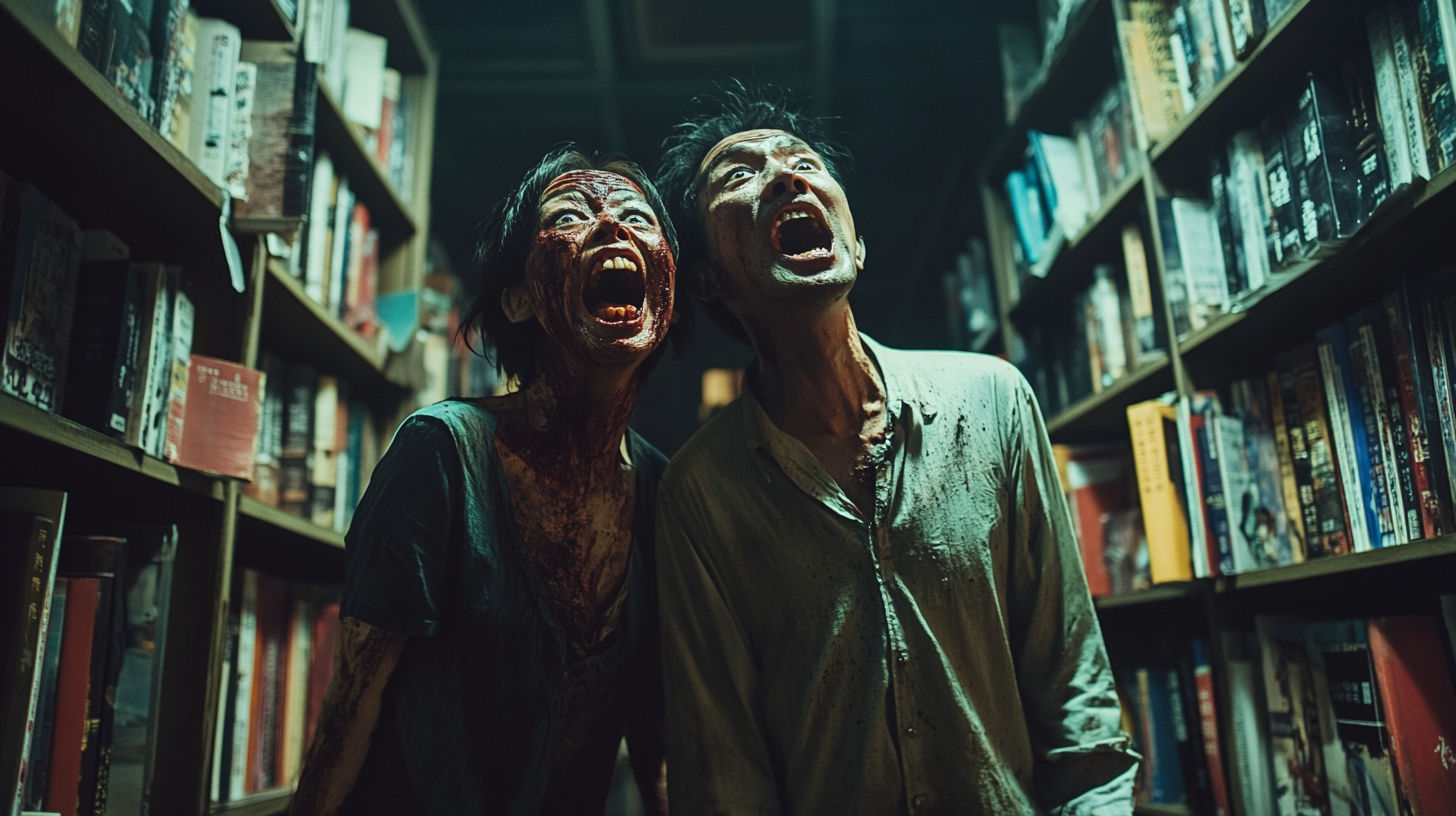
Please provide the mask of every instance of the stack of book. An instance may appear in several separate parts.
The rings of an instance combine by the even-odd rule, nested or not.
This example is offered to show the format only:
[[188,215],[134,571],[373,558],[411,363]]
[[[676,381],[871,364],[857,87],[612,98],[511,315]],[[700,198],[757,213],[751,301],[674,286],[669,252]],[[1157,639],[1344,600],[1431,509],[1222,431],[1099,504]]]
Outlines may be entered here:
[[0,171],[0,303],[6,316],[4,353],[0,363],[4,392],[180,466],[220,475],[249,478],[262,395],[261,374],[231,362],[193,354],[194,310],[183,271],[173,266],[131,261],[129,247],[105,230],[83,231],[33,185],[21,185]]
[[[1159,804],[1184,804],[1197,813],[1397,815],[1456,813],[1456,767],[1452,746],[1456,736],[1456,698],[1445,654],[1456,619],[1456,596],[1442,596],[1446,626],[1430,615],[1323,621],[1257,615],[1254,632],[1222,631],[1218,678],[1228,687],[1216,695],[1207,644],[1196,637],[1182,648],[1118,672],[1126,725],[1144,758],[1139,770],[1138,801]],[[1220,731],[1218,706],[1226,704],[1228,731]]]
[[1060,136],[1029,130],[1023,167],[1008,173],[1005,185],[1018,240],[1016,245],[1018,276],[1045,277],[1050,265],[1067,241],[1074,239],[1109,195],[1135,170],[1135,155],[1126,85],[1119,83],[1109,87],[1084,119],[1074,122],[1070,136]]
[[1164,399],[1129,406],[1128,413],[1154,582],[1182,581],[1403,544],[1452,532],[1456,477],[1456,380],[1456,270],[1442,269],[1427,276],[1411,276],[1381,301],[1319,331],[1313,340],[1277,357],[1275,369],[1264,376],[1232,382],[1227,403],[1215,392],[1201,392],[1189,399]]
[[351,192],[348,176],[336,174],[330,153],[319,150],[312,174],[311,210],[301,239],[290,247],[289,270],[303,282],[305,294],[364,337],[373,337],[377,328],[375,301],[379,260],[379,232],[370,226],[370,209]]
[[337,588],[288,582],[245,568],[233,590],[238,603],[228,620],[228,639],[220,682],[210,796],[214,802],[234,801],[253,794],[294,785],[334,672],[334,657],[339,631]]
[[96,525],[99,534],[60,536],[65,519],[65,494],[48,491],[0,488],[0,552],[8,565],[3,573],[16,628],[7,633],[3,655],[7,669],[3,691],[7,733],[27,735],[1,769],[22,810],[88,814],[145,812],[151,795],[174,559],[179,542],[176,525]]
[[1020,345],[1012,359],[1029,381],[1043,411],[1050,417],[1089,395],[1097,394],[1163,354],[1164,344],[1159,336],[1141,231],[1133,224],[1127,224],[1122,233],[1122,263],[1098,263],[1091,268],[1091,284],[1070,297],[1040,305],[1035,316],[1019,327]]
[[374,415],[362,400],[351,399],[347,383],[331,375],[322,375],[309,363],[287,363],[266,351],[261,357],[267,383],[250,483],[244,486],[243,493],[327,529],[344,533],[380,454]]

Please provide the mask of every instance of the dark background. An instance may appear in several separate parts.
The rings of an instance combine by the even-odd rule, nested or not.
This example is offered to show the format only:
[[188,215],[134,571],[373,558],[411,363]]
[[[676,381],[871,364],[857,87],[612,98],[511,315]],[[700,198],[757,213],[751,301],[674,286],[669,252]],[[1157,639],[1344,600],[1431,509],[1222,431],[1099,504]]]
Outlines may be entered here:
[[[940,277],[969,235],[983,233],[975,161],[1002,125],[1003,107],[995,24],[998,6],[982,0],[582,0],[565,2],[421,0],[420,5],[441,58],[432,205],[433,233],[467,289],[473,285],[473,232],[487,206],[506,192],[554,144],[571,140],[586,148],[622,151],[654,172],[661,143],[678,121],[711,108],[692,101],[728,79],[770,82],[791,90],[806,110],[836,118],[831,128],[854,155],[844,180],[857,225],[868,246],[867,264],[851,299],[860,330],[893,347],[947,348],[949,333]],[[697,427],[701,372],[708,367],[742,368],[752,352],[719,332],[698,308],[697,335],[684,356],[659,364],[640,400],[633,426],[670,456]]]

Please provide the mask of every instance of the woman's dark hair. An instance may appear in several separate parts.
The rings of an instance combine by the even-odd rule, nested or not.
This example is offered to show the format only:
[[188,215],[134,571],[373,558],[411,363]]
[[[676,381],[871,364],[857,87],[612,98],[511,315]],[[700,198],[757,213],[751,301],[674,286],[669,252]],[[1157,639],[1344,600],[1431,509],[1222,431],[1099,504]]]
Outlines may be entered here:
[[[619,154],[585,154],[575,144],[559,145],[528,171],[516,189],[495,203],[477,229],[476,261],[481,274],[478,293],[459,321],[459,331],[468,346],[474,329],[493,346],[495,366],[507,376],[515,376],[523,386],[536,375],[536,355],[546,336],[538,320],[511,323],[500,306],[504,289],[521,284],[534,243],[542,194],[551,181],[566,172],[592,170],[616,173],[637,184],[657,216],[671,252],[676,256],[679,242],[670,216],[654,185],[639,166]],[[678,322],[669,328],[667,339],[678,354],[691,331],[691,310],[687,299],[674,299]],[[664,344],[645,363],[649,370],[663,352]]]
[[[737,79],[718,91],[721,98],[710,96],[694,98],[696,104],[719,104],[718,112],[698,116],[676,126],[674,133],[664,140],[662,156],[657,175],[657,183],[674,219],[681,228],[682,249],[678,256],[678,267],[682,274],[689,275],[695,262],[709,260],[706,238],[698,211],[698,172],[702,162],[715,145],[733,134],[758,129],[780,130],[799,138],[819,155],[831,177],[843,184],[837,162],[850,160],[849,152],[825,135],[829,119],[798,113],[788,91],[771,85],[747,85]],[[710,317],[735,339],[747,343],[748,337],[739,322],[720,301],[704,301],[704,307]]]

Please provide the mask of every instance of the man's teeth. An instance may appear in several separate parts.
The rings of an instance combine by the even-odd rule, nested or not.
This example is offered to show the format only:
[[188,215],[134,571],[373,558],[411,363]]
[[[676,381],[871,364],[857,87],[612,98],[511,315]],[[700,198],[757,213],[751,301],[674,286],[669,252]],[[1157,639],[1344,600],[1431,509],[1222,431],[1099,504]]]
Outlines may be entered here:
[[802,218],[808,218],[812,217],[808,211],[800,210],[792,210],[780,214],[776,223],[781,225],[791,220]]
[[628,305],[624,306],[606,306],[599,310],[599,318],[606,321],[611,321],[632,320],[637,318],[639,311],[636,306]]
[[633,261],[626,257],[618,256],[606,260],[602,265],[602,270],[611,269],[620,269],[624,270],[637,271],[638,267]]

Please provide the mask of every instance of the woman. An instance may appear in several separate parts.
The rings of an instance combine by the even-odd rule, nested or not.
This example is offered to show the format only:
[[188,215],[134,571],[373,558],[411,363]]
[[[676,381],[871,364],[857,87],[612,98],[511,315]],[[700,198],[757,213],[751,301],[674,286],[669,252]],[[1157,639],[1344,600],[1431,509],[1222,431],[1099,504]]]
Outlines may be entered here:
[[483,285],[461,328],[479,328],[497,349],[497,363],[522,386],[503,398],[447,401],[418,411],[403,423],[376,470],[347,536],[347,564],[337,667],[291,809],[292,814],[601,814],[622,735],[629,739],[635,774],[651,812],[663,807],[660,677],[652,532],[656,485],[666,459],[627,427],[636,397],[673,321],[675,236],[656,192],[640,169],[627,161],[593,159],[566,147],[549,154],[486,218],[480,252]]

